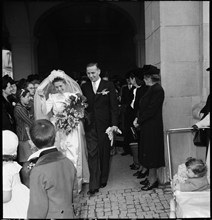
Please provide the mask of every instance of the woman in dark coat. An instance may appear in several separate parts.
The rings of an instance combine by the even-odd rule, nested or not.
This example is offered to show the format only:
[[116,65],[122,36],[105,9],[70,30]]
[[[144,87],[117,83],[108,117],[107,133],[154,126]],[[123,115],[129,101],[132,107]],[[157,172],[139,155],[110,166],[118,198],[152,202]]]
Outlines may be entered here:
[[157,172],[157,168],[165,166],[164,153],[164,140],[163,127],[162,110],[164,99],[164,91],[159,83],[160,79],[159,73],[160,73],[159,69],[151,65],[145,65],[143,68],[144,80],[146,85],[150,86],[148,90],[145,94],[141,99],[139,103],[139,111],[138,118],[135,119],[134,124],[135,127],[140,127],[140,139],[139,156],[139,160],[142,165],[149,170],[149,174],[147,180],[143,181],[143,185],[142,190],[149,190],[153,188],[158,187]]

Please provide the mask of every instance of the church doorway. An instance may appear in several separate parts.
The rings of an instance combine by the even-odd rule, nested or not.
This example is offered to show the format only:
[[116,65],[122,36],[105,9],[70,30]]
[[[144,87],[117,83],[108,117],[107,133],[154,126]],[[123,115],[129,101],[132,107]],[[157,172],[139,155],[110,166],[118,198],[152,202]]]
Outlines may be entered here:
[[128,13],[119,7],[108,3],[72,3],[65,3],[54,8],[45,13],[37,22],[34,33],[37,39],[35,51],[36,51],[38,74],[47,75],[54,69],[62,69],[71,76],[76,78],[84,73],[86,64],[92,61],[97,61],[102,68],[102,73],[111,77],[118,75],[123,75],[129,70],[137,66],[136,63],[136,48],[135,37],[137,33],[136,24]]

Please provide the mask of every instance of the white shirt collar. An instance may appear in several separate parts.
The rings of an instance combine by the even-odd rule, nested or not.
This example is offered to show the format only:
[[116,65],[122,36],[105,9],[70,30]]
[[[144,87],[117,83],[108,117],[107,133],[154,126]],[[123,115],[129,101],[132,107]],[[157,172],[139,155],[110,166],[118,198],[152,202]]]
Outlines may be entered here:
[[99,85],[101,80],[101,77],[98,78],[100,79],[96,80],[98,81],[92,82],[92,84],[93,86],[94,82],[97,89]]
[[31,155],[30,156],[28,159],[28,161],[32,159],[32,158],[39,157],[40,153],[43,151],[51,149],[56,148],[56,146],[51,146],[53,147],[49,147],[43,148],[37,151]]

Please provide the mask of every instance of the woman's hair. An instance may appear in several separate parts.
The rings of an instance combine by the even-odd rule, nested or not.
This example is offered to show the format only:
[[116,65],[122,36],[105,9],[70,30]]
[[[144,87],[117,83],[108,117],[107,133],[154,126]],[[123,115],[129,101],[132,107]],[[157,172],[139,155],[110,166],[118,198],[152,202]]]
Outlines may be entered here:
[[206,175],[207,171],[207,167],[205,163],[200,159],[196,159],[196,158],[189,157],[188,159],[187,157],[186,164],[185,162],[186,167],[191,169],[196,176],[197,174],[197,177],[202,177]]
[[143,77],[152,78],[150,79],[154,82],[157,82],[161,81],[161,78],[159,74],[145,74],[145,76]]
[[4,91],[7,87],[9,82],[11,85],[12,81],[12,78],[7,75],[6,75],[2,77],[2,88]]
[[27,89],[22,89],[24,88],[17,90],[16,97],[18,102],[20,102],[21,98],[21,97],[25,97],[29,92],[29,90]]
[[134,69],[129,72],[128,72],[126,77],[129,78],[135,78],[136,84],[140,86],[141,84],[142,86],[143,80],[143,75],[141,70],[143,70],[141,68],[138,68]]
[[65,79],[64,79],[60,77],[57,77],[53,79],[52,84],[54,84],[56,82],[62,81],[65,85],[66,83]]
[[45,147],[49,147],[53,146],[55,141],[56,131],[54,126],[51,122],[46,119],[35,120],[34,122],[30,128],[30,134],[32,142],[34,143],[36,147],[40,149]]

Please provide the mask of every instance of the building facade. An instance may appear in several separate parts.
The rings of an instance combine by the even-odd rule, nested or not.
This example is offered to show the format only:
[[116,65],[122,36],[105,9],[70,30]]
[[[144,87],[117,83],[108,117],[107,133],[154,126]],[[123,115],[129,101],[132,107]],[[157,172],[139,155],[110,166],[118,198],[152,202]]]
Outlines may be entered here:
[[[99,1],[88,3],[81,1],[3,1],[3,33],[5,45],[9,45],[12,52],[13,70],[14,79],[18,80],[32,74],[48,75],[52,69],[62,69],[71,75],[75,72],[83,72],[89,59],[101,59],[104,71],[114,75],[122,75],[136,66],[141,67],[145,64],[156,65],[161,71],[161,83],[165,91],[165,99],[163,115],[164,121],[164,138],[166,138],[165,131],[172,128],[180,128],[191,127],[196,121],[193,114],[193,109],[204,104],[209,93],[209,75],[206,70],[209,66],[209,50],[210,46],[209,37],[209,18],[210,14],[208,1]],[[171,135],[171,153],[177,157],[172,158],[174,169],[189,156],[195,156],[204,157],[204,148],[198,149],[193,145],[191,132]]]

